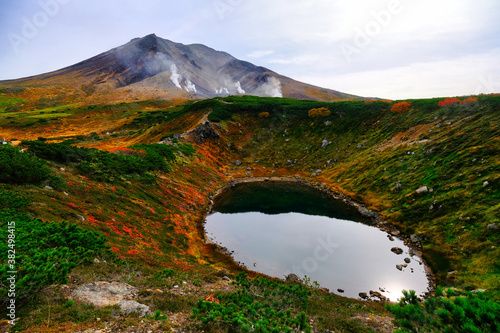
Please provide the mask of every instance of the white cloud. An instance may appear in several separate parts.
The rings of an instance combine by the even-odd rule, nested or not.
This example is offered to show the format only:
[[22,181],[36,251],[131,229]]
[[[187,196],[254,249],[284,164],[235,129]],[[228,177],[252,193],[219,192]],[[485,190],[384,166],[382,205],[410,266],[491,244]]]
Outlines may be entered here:
[[275,52],[271,50],[262,50],[258,51],[254,51],[248,54],[247,57],[252,58],[261,58],[270,55],[274,54]]

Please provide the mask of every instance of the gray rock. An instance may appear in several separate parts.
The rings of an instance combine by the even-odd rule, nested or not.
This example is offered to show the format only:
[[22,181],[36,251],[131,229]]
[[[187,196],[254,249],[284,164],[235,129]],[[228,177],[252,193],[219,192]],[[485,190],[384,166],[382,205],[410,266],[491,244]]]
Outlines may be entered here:
[[484,181],[483,183],[483,187],[486,187],[490,184],[489,183],[488,181]]
[[82,285],[73,291],[72,297],[88,303],[91,303],[97,306],[103,307],[117,304],[124,300],[128,300],[135,297],[137,294],[137,289],[130,285],[123,283],[115,282],[100,281],[96,282],[93,282]]
[[429,188],[427,186],[424,186],[419,188],[416,190],[417,195],[418,194],[427,193],[429,192]]
[[338,289],[336,290],[340,293],[344,293],[345,291],[342,289]]
[[332,121],[326,121],[325,124],[325,126],[330,126],[332,123]]
[[364,292],[360,292],[359,295],[359,297],[363,299],[367,299],[368,298],[368,294]]
[[286,281],[293,282],[293,283],[297,283],[301,284],[302,282],[302,280],[295,274],[292,273],[286,276]]
[[150,307],[132,300],[123,300],[118,303],[122,312],[126,314],[129,314],[134,312],[139,313],[140,317],[145,317],[148,312],[150,311]]
[[405,263],[409,264],[411,261],[411,259],[410,258],[406,258],[404,259]]
[[173,138],[176,139],[180,139],[181,138],[181,134],[179,133],[177,133],[173,135]]
[[368,209],[364,207],[361,207],[357,210],[359,210],[360,214],[364,216],[365,217],[371,218],[375,218],[378,217],[378,213]]
[[418,243],[422,241],[423,239],[423,237],[418,235],[413,234],[413,235],[410,236],[410,240],[414,243]]
[[222,279],[225,281],[231,281],[231,280],[228,276],[224,276]]
[[85,221],[85,217],[79,214],[77,214],[77,216],[83,223]]
[[396,265],[396,268],[400,271],[402,271],[403,267],[403,265]]
[[401,183],[397,183],[395,187],[395,191],[402,191],[403,188]]
[[47,190],[52,191],[53,189],[53,188],[49,186],[45,186],[44,189]]
[[211,123],[207,121],[206,123],[200,125],[192,131],[192,135],[193,137],[197,143],[201,143],[207,140],[212,140],[220,138],[220,134],[216,131],[213,128]]
[[491,231],[494,231],[499,229],[499,227],[496,223],[492,223],[487,225],[487,229]]
[[395,247],[391,248],[391,251],[396,254],[399,255],[401,255],[403,253],[403,249],[402,249],[398,247]]
[[233,163],[237,166],[241,166],[242,164],[242,162],[238,160],[237,160]]
[[330,142],[325,139],[322,141],[321,149],[322,147],[323,149],[327,147],[330,143]]

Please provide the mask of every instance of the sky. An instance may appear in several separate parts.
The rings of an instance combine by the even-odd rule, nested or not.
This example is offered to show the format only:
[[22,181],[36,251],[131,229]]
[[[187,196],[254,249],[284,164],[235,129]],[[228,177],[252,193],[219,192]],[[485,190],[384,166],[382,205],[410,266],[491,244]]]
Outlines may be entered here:
[[2,0],[0,4],[0,80],[19,78],[53,71],[76,63],[126,43],[132,39],[154,33],[159,37],[186,44],[200,43],[298,80],[319,86],[366,97],[397,99],[461,96],[483,93],[500,93],[500,1],[494,0],[187,0]]

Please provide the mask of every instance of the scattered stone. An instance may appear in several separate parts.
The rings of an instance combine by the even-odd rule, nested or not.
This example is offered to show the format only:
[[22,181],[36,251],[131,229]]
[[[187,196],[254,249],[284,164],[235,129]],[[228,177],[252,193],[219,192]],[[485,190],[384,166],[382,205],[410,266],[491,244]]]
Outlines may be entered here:
[[333,123],[330,121],[326,121],[325,124],[325,126],[329,126]]
[[401,255],[403,253],[403,249],[402,249],[398,247],[395,247],[391,248],[391,251],[396,254],[399,255]]
[[346,291],[342,289],[338,289],[336,290],[340,293],[344,293]]
[[68,196],[70,195],[66,192],[63,192],[64,195]]
[[417,195],[418,194],[427,193],[429,192],[429,188],[427,186],[424,186],[419,188],[416,190]]
[[361,207],[357,210],[359,210],[360,214],[364,216],[365,217],[371,218],[375,218],[378,217],[378,213],[374,211],[368,209],[364,207]]
[[402,191],[403,188],[401,183],[397,183],[395,187],[395,191]]
[[315,173],[318,174],[322,173],[322,171],[323,170],[319,169],[318,170],[317,169]]
[[366,299],[368,298],[368,294],[364,292],[360,292],[359,295],[360,298],[362,299]]
[[77,216],[83,223],[85,221],[85,217],[81,216],[83,215],[77,214]]
[[490,184],[489,183],[488,181],[484,181],[483,183],[483,187],[486,187]]
[[414,243],[418,243],[422,241],[423,239],[423,237],[418,235],[413,234],[413,235],[410,236],[410,240]]
[[394,241],[395,240],[394,237],[393,237],[390,235],[388,235],[388,237],[390,241]]
[[88,303],[92,303],[96,306],[103,307],[117,304],[121,301],[133,298],[137,295],[137,289],[130,285],[123,283],[115,282],[99,281],[97,282],[93,282],[82,285],[73,291],[72,297]]
[[129,314],[134,312],[139,313],[140,317],[145,317],[148,312],[150,311],[150,307],[132,300],[123,300],[118,303],[122,312],[126,314]]
[[228,276],[224,276],[222,279],[225,281],[231,281],[231,280]]
[[396,265],[396,268],[400,271],[402,271],[403,267],[402,265]]
[[447,273],[448,276],[457,274],[457,271],[451,271]]
[[181,134],[179,133],[177,133],[173,135],[173,138],[176,139],[180,139],[181,138]]
[[245,173],[247,176],[251,176],[253,174],[251,172],[247,172]]
[[241,166],[242,164],[242,162],[238,160],[237,160],[233,163],[237,166]]
[[292,165],[294,162],[291,160],[287,160],[286,163],[288,165]]
[[330,143],[330,142],[325,139],[322,141],[321,149],[322,147],[323,149],[327,147]]
[[97,258],[95,258],[94,261],[94,263],[100,263],[100,260]]
[[404,259],[405,263],[409,264],[411,261],[411,259],[410,258],[406,258]]
[[391,231],[391,233],[393,236],[397,236],[400,235],[400,231],[398,230],[393,230],[395,231]]
[[54,190],[53,189],[53,188],[49,186],[45,186],[44,189],[50,191]]
[[487,229],[491,231],[494,231],[499,229],[499,227],[496,223],[492,223],[487,225]]
[[302,282],[302,280],[295,274],[292,273],[287,276],[286,277],[286,281],[293,282],[293,283],[297,283],[301,284]]

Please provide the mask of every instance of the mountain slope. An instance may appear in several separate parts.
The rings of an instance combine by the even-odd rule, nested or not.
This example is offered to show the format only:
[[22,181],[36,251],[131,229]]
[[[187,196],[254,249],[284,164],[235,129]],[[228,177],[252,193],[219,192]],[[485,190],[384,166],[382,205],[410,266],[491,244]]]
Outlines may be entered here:
[[239,60],[227,53],[215,50],[200,44],[185,45],[160,38],[153,34],[140,38],[135,38],[128,43],[71,66],[49,73],[21,79],[0,82],[0,86],[44,86],[51,85],[74,89],[68,94],[74,98],[96,98],[102,101],[102,94],[115,100],[162,98],[176,98],[193,99],[242,94],[247,94],[265,97],[285,97],[326,101],[357,99],[356,96],[318,87],[297,81],[274,72],[266,68],[257,66],[245,61]]

